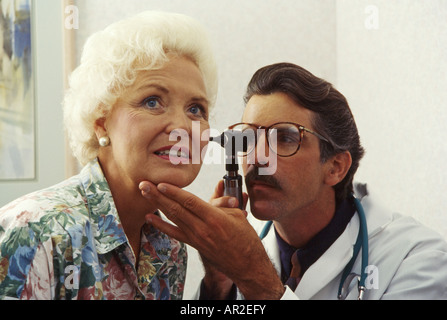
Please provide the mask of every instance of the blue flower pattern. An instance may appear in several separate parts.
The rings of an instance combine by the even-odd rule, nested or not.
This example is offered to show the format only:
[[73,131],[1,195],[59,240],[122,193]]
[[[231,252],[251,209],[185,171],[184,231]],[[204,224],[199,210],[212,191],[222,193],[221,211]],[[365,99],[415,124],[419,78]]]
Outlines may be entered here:
[[[185,245],[152,228],[143,227],[140,254],[138,267],[123,229],[108,185],[96,158],[84,168],[79,175],[71,178],[56,186],[27,195],[0,209],[0,298],[9,297],[23,299],[121,299],[143,298],[148,299],[182,299],[186,270],[187,254]],[[37,264],[50,263],[48,267],[53,273],[41,273],[46,268]],[[74,268],[80,272],[66,272]]]

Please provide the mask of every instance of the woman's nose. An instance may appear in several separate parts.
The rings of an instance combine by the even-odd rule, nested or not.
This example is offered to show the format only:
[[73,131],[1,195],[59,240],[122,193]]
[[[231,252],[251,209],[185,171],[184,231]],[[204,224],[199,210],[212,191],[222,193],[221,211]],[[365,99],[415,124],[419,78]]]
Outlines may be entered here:
[[186,135],[191,135],[192,121],[184,112],[175,111],[177,112],[173,112],[168,115],[168,124],[166,127],[166,133],[170,134],[173,132],[177,134]]

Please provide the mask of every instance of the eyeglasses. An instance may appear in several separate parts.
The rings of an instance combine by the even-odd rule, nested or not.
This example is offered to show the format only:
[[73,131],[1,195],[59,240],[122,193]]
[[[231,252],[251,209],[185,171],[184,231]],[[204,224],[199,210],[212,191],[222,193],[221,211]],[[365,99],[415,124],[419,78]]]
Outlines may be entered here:
[[243,136],[246,144],[245,152],[240,152],[239,156],[246,156],[252,152],[256,147],[259,136],[259,131],[257,135],[255,130],[265,130],[266,134],[266,138],[269,148],[275,152],[279,156],[284,157],[288,157],[292,156],[298,152],[304,137],[305,132],[309,133],[328,143],[330,143],[328,139],[317,133],[298,124],[290,122],[279,122],[266,127],[248,123],[238,123],[229,127],[229,129]]

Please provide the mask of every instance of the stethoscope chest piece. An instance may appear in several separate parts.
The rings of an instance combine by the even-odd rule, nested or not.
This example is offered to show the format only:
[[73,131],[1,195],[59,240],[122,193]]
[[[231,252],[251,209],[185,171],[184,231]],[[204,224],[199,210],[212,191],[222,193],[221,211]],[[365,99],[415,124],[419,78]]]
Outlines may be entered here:
[[345,300],[347,297],[350,291],[349,288],[353,280],[356,279],[357,283],[357,286],[359,286],[360,281],[360,277],[358,274],[354,273],[350,273],[346,278],[343,283],[340,291],[338,297],[339,300]]

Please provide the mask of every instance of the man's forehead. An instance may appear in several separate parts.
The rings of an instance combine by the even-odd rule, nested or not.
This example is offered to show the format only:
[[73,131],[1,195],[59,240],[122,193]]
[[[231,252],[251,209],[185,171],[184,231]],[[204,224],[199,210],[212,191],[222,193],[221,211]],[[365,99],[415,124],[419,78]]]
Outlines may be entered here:
[[306,126],[311,126],[313,115],[312,111],[303,107],[297,103],[285,93],[280,92],[267,95],[253,95],[247,103],[243,116],[242,121],[245,122],[266,126],[279,122],[294,122]]

